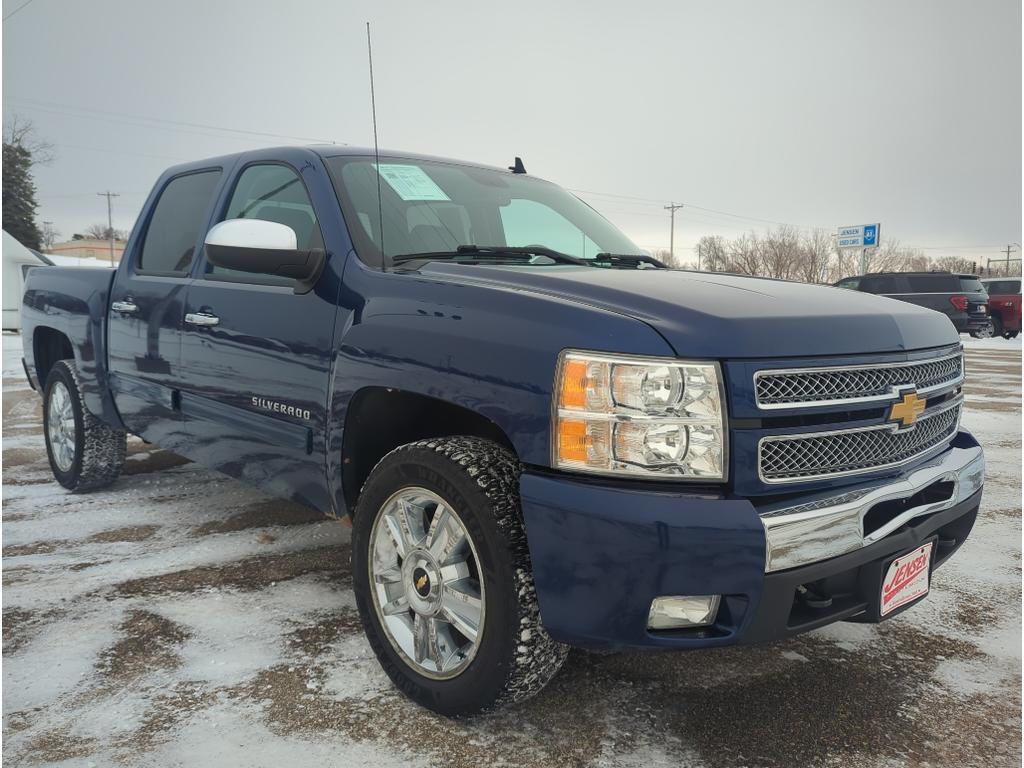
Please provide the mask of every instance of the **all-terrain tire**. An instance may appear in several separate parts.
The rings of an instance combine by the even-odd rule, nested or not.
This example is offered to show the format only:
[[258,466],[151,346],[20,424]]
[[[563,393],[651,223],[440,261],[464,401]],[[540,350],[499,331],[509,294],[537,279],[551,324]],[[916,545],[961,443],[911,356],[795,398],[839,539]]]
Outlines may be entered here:
[[[118,478],[124,465],[126,453],[126,433],[111,427],[92,415],[85,407],[82,396],[79,374],[74,360],[63,360],[56,362],[47,375],[43,403],[43,422],[47,453],[51,469],[56,480],[64,487],[74,492],[86,492],[110,485]],[[60,387],[69,395],[71,412],[73,416],[73,449],[69,465],[62,469],[55,455],[55,447],[51,443],[51,401]]]
[[[568,646],[555,642],[542,627],[520,507],[518,484],[521,468],[517,460],[503,447],[482,438],[460,436],[424,440],[402,446],[385,456],[372,471],[363,488],[355,511],[353,527],[352,568],[355,596],[369,642],[388,676],[407,697],[427,708],[447,716],[471,716],[527,699],[541,690],[557,672],[567,657]],[[485,598],[483,626],[474,657],[460,673],[450,679],[436,679],[423,675],[394,649],[380,618],[370,573],[371,531],[386,502],[404,488],[422,488],[431,491],[455,509],[475,547]]]

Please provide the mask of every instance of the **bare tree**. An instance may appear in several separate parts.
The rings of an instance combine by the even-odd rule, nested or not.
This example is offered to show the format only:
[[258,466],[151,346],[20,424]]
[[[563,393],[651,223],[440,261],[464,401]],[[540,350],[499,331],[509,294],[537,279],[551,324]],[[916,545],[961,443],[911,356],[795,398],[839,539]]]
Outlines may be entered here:
[[933,260],[934,268],[949,272],[978,274],[978,264],[976,259],[973,260],[969,258],[960,256],[944,256]]
[[728,254],[724,271],[750,275],[761,275],[761,245],[759,237],[755,232],[749,232],[735,238],[729,245]]
[[41,229],[41,242],[43,249],[49,251],[59,238],[61,233],[54,226],[51,222],[43,222],[43,225]]
[[46,165],[53,161],[54,157],[53,144],[40,138],[32,121],[15,113],[10,116],[3,124],[3,143],[25,149],[31,156],[32,165]]
[[830,282],[830,263],[834,245],[834,240],[829,232],[819,229],[815,229],[804,233],[799,240],[800,256],[797,262],[794,278],[808,283]]
[[[111,237],[111,230],[106,224],[92,224],[83,230],[84,237],[100,240],[109,240]],[[115,228],[113,228],[113,239],[122,241],[127,239],[127,231]]]
[[706,271],[723,271],[727,262],[727,245],[723,237],[715,235],[716,236],[704,236],[699,239],[696,247],[698,267]]

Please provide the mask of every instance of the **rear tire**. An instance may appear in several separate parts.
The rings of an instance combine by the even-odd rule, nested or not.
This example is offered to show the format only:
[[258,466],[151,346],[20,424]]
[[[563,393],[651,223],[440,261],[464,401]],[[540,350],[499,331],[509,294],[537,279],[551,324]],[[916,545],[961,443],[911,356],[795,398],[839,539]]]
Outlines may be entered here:
[[82,399],[79,374],[74,360],[63,360],[56,362],[47,375],[43,413],[44,433],[48,458],[55,479],[64,487],[74,492],[85,492],[110,485],[117,479],[125,462],[126,450],[126,432],[112,428],[88,412]]
[[[392,681],[411,700],[439,714],[451,716],[473,715],[526,699],[540,691],[562,666],[569,648],[552,640],[541,624],[518,495],[519,463],[499,445],[476,437],[451,437],[420,441],[395,449],[379,462],[362,488],[353,523],[352,572],[356,600],[370,645]],[[476,628],[449,614],[445,597],[462,590],[479,597]],[[418,627],[431,626],[431,641],[421,648],[416,645]],[[436,530],[435,518],[446,521],[443,538]],[[465,542],[448,548],[448,540]],[[438,518],[446,510],[452,515]]]
[[991,318],[987,326],[974,330],[970,334],[973,338],[982,339],[992,338],[993,337],[999,335],[996,331],[996,318]]

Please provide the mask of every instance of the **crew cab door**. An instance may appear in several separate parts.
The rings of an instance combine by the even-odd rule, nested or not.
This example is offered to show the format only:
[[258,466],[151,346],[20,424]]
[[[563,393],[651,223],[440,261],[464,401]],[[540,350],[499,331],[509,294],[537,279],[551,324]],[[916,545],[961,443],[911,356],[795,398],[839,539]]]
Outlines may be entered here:
[[186,291],[189,273],[197,254],[221,173],[219,167],[180,174],[163,180],[156,193],[156,199],[143,210],[143,224],[130,243],[114,281],[108,313],[108,368],[114,401],[124,423],[130,431],[171,450],[181,450],[185,440],[175,392],[179,372],[181,335]]
[[[182,352],[183,378],[181,400],[189,441],[188,456],[201,463],[319,509],[330,509],[326,492],[324,436],[338,283],[322,278],[310,292],[296,294],[294,280],[236,271],[210,264],[205,255],[185,298]],[[239,218],[271,220],[294,229],[299,248],[325,248],[318,212],[314,206],[301,173],[293,166],[278,162],[254,162],[240,168],[225,190],[212,223]],[[318,169],[307,163],[302,172],[316,174]]]

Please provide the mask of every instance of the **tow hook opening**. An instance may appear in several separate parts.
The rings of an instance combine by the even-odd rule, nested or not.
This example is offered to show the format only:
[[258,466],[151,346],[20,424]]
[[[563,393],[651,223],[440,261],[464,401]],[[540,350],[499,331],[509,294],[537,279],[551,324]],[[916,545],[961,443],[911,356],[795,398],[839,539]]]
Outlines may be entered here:
[[866,537],[882,528],[908,510],[913,508],[951,500],[956,492],[956,483],[951,480],[940,480],[929,485],[910,496],[904,498],[880,502],[871,508],[865,515],[863,521],[863,533]]
[[801,585],[797,587],[797,599],[807,607],[811,609],[819,610],[831,607],[833,600],[831,596],[818,591],[805,585]]

